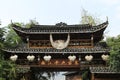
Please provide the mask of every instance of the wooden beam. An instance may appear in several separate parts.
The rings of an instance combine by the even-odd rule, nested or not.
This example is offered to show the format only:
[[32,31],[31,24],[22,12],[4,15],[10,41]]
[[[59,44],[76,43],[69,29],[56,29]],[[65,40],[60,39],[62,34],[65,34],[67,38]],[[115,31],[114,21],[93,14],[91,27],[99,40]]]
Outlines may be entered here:
[[94,44],[94,38],[92,33],[91,38],[91,45],[93,48]]

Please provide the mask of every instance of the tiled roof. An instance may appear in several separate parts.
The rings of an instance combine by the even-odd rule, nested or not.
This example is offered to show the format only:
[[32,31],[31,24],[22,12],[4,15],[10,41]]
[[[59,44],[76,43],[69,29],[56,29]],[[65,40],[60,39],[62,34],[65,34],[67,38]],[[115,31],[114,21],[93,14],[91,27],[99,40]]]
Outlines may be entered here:
[[14,53],[54,53],[52,52],[57,53],[73,53],[71,54],[76,53],[102,53],[109,52],[109,49],[107,48],[96,47],[92,48],[66,48],[61,50],[53,48],[42,48],[44,49],[40,48],[22,48],[8,49],[4,49],[4,51]]
[[68,75],[79,74],[81,72],[75,71],[71,71],[73,72],[67,72],[62,74],[66,76]]
[[117,71],[112,69],[109,67],[90,67],[90,72],[93,73],[105,73],[103,74],[107,73],[105,74],[109,73],[112,74],[119,73],[120,75],[120,72]]
[[64,23],[59,23],[55,25],[34,25],[33,27],[29,28],[22,28],[15,25],[14,24],[13,29],[22,33],[29,34],[41,34],[56,33],[92,33],[106,28],[108,24],[108,21],[105,22],[99,25],[95,26],[94,26],[87,24],[83,24],[79,25],[81,24],[75,25],[68,25]]

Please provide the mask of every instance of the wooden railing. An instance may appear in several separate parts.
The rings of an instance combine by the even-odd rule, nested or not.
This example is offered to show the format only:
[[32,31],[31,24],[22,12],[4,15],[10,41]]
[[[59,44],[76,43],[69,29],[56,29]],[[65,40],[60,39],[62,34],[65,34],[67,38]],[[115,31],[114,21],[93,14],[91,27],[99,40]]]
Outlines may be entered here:
[[[68,47],[92,47],[93,45],[93,41],[92,43],[91,39],[81,39],[77,40],[71,40]],[[28,44],[28,47],[33,48],[41,48],[52,47],[50,41],[48,40],[30,40]]]

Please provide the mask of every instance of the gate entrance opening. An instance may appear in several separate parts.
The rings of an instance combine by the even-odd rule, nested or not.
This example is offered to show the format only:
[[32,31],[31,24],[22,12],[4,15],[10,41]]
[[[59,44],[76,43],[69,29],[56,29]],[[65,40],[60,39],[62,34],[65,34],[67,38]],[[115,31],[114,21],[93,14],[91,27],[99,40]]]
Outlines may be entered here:
[[[28,28],[23,28],[18,26],[14,24],[12,24],[13,28],[12,26],[13,30],[20,36],[24,43],[25,44],[21,44],[19,47],[13,48],[6,48],[4,49],[5,53],[5,59],[10,59],[16,63],[18,67],[16,67],[20,70],[26,70],[26,73],[24,73],[24,77],[25,76],[31,77],[30,76],[35,69],[37,69],[41,71],[41,72],[48,71],[76,71],[81,75],[82,75],[81,72],[87,69],[91,72],[91,80],[94,80],[96,75],[96,72],[95,73],[94,69],[99,69],[97,70],[97,75],[99,75],[99,73],[102,69],[106,68],[106,61],[108,60],[109,54],[109,50],[105,42],[100,42],[103,38],[103,34],[108,24],[108,21],[105,22],[96,26],[93,26],[89,24],[85,24],[67,25],[66,23],[62,23],[62,22],[55,25],[32,25],[32,27]],[[67,76],[73,74],[64,74]],[[26,78],[26,80],[30,80],[30,78]]]

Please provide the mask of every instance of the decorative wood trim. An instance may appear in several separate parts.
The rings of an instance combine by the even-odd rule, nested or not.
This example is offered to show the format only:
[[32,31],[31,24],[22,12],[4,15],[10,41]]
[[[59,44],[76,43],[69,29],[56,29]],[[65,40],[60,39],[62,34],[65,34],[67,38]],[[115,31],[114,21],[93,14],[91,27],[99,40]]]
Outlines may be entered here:
[[72,61],[74,62],[67,60],[69,59],[52,59],[48,62],[47,62],[43,60],[42,60],[38,62],[38,65],[43,66],[47,66],[48,65],[52,67],[52,66],[61,67],[59,66],[63,67],[68,66],[70,67],[71,66],[75,67],[73,66],[79,66],[79,61],[78,60]]
[[[68,46],[69,47],[75,47],[79,48],[86,47],[93,47],[93,41],[90,39],[79,39],[75,40],[71,40]],[[47,48],[45,47],[50,48],[52,47],[50,41],[48,40],[30,40],[29,43],[29,47],[32,48]]]
[[[93,48],[93,46],[68,46],[68,48]],[[45,46],[39,47],[33,46],[35,47],[28,47],[31,48],[43,48],[41,49],[48,48],[54,48],[51,46]]]

